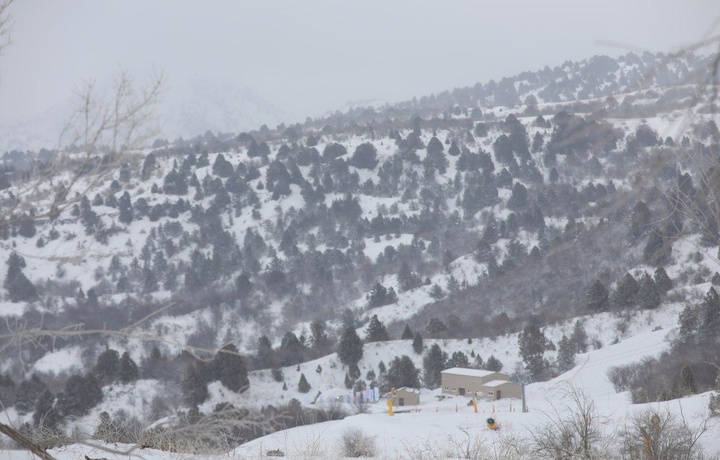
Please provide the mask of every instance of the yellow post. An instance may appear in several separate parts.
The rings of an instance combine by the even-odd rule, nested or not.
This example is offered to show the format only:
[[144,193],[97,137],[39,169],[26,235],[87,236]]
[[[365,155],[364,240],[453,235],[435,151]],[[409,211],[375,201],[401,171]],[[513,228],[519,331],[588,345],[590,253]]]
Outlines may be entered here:
[[392,399],[388,399],[387,405],[388,405],[389,416],[394,416]]
[[477,400],[473,399],[472,401],[474,409],[474,412],[477,413],[478,413],[478,411]]

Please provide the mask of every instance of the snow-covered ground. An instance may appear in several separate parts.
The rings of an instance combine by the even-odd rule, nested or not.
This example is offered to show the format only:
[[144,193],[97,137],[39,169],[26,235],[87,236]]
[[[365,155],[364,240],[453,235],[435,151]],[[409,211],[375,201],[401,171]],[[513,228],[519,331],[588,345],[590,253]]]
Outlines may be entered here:
[[[507,399],[493,402],[479,401],[477,413],[466,397],[449,397],[441,400],[439,389],[421,391],[420,406],[397,408],[394,416],[389,416],[385,399],[369,404],[366,413],[349,416],[342,420],[288,429],[251,441],[215,458],[261,458],[269,451],[279,449],[290,458],[342,458],[342,438],[348,430],[357,429],[374,440],[378,458],[456,458],[459,454],[456,448],[469,440],[489,449],[510,442],[527,443],[533,433],[558,413],[563,414],[572,403],[568,392],[579,391],[594,402],[602,421],[601,428],[607,435],[624,425],[637,413],[649,408],[664,413],[682,414],[690,427],[698,426],[708,415],[709,392],[668,402],[632,405],[628,392],[616,393],[606,374],[611,367],[636,362],[645,357],[657,356],[668,348],[680,305],[667,305],[654,312],[639,312],[632,318],[625,334],[618,335],[612,315],[605,313],[583,318],[589,336],[606,345],[577,356],[575,368],[547,382],[531,383],[526,386],[527,413],[521,412],[521,400]],[[243,406],[280,405],[295,397],[308,407],[324,406],[352,396],[343,386],[344,370],[334,353],[314,361],[283,369],[288,388],[283,392],[281,383],[273,381],[268,371],[251,372],[251,389],[240,395],[230,392],[217,382],[210,385],[211,398],[199,408],[207,414],[220,400]],[[107,393],[106,399],[84,422],[83,432],[90,430],[91,421],[102,411],[114,412],[120,409],[137,415],[159,389],[150,381],[144,380],[128,386],[119,385]],[[505,363],[504,371],[511,372],[518,360],[517,335],[511,334],[494,339],[456,340],[438,340],[445,351],[475,351],[486,359],[493,353]],[[365,344],[363,359],[358,363],[363,375],[370,369],[377,371],[379,361],[389,362],[394,356],[409,355],[420,368],[422,357],[413,353],[409,340]],[[84,445],[75,445],[50,451],[60,460],[90,457],[120,459],[129,457]],[[709,452],[720,452],[720,421],[711,420],[701,442]],[[206,458],[159,452],[147,449],[135,452],[131,455],[149,459]],[[573,322],[546,327],[545,334],[555,342],[564,334],[570,334]],[[302,372],[313,387],[308,394],[297,392],[296,384]],[[0,460],[31,458],[25,453],[6,451],[0,453]],[[485,420],[491,416],[500,422],[501,430],[495,433],[487,429]],[[355,408],[354,404],[340,402],[351,414]],[[123,450],[123,446],[107,445],[102,448]],[[318,391],[323,394],[313,403]],[[426,346],[436,342],[427,339]],[[315,372],[319,365],[323,372]]]

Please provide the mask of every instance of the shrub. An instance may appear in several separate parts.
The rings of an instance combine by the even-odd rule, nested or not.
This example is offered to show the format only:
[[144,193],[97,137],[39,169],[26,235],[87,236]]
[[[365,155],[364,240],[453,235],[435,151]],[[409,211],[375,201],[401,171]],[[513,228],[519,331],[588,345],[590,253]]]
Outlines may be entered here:
[[361,457],[374,457],[376,454],[376,446],[375,439],[357,428],[349,428],[342,434],[342,453],[344,457],[356,458]]

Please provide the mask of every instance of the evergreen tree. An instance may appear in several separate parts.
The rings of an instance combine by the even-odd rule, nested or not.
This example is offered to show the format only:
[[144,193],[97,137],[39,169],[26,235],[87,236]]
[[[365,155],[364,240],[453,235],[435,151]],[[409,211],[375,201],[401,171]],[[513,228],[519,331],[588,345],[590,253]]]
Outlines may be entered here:
[[470,363],[468,357],[464,353],[460,351],[455,351],[451,356],[446,365],[449,368],[457,367],[464,368],[470,368]]
[[33,374],[29,380],[25,380],[19,384],[15,397],[15,408],[19,414],[24,415],[33,411],[41,395],[48,390],[47,386],[37,375]]
[[437,301],[444,297],[444,293],[442,288],[438,285],[434,284],[430,291],[430,297]]
[[671,240],[666,240],[660,230],[654,229],[656,230],[651,231],[643,252],[644,262],[649,265],[656,266],[664,265],[670,262],[672,251],[672,247]]
[[25,276],[22,270],[26,265],[24,258],[13,251],[10,255],[7,261],[7,274],[4,282],[4,286],[7,290],[11,301],[15,302],[28,301],[34,300],[37,296],[37,292],[35,287],[31,281]]
[[419,373],[412,360],[408,356],[404,355],[400,357],[396,357],[391,361],[386,373],[383,376],[383,386],[386,391],[392,388],[399,388],[403,387],[416,388],[420,388]]
[[655,270],[654,277],[655,283],[662,294],[665,294],[668,290],[672,289],[673,284],[671,280],[663,267],[659,267]]
[[352,389],[353,385],[353,381],[350,377],[348,373],[346,373],[344,381],[344,383],[347,389]]
[[276,365],[276,361],[274,351],[272,348],[272,344],[267,336],[263,335],[258,339],[257,356],[257,363],[258,367],[263,368],[273,367]]
[[372,143],[367,142],[359,145],[355,150],[351,158],[349,163],[357,168],[374,170],[377,165],[377,151],[375,147]]
[[608,291],[603,283],[598,278],[589,289],[586,296],[587,300],[587,309],[593,312],[601,312],[607,310],[608,304]]
[[678,320],[678,341],[681,343],[686,343],[695,337],[700,325],[699,310],[690,305],[686,305],[683,310],[679,315]]
[[485,370],[496,372],[500,372],[502,370],[503,366],[502,362],[493,355],[491,355],[483,367],[484,371]]
[[446,369],[447,355],[446,353],[442,351],[438,344],[433,344],[423,358],[423,376],[425,387],[432,389],[439,387],[441,383],[441,372]]
[[108,349],[99,355],[96,363],[92,371],[95,376],[101,385],[106,385],[115,381],[118,375],[120,356],[116,350]]
[[225,387],[235,392],[241,392],[246,390],[249,386],[248,372],[243,359],[238,353],[238,349],[232,344],[228,344],[216,353],[211,366],[215,375]]
[[156,168],[156,159],[155,154],[149,153],[145,158],[142,169],[141,177],[143,181],[147,181],[149,179]]
[[391,340],[390,339],[389,335],[383,323],[379,320],[377,315],[373,315],[367,328],[365,332],[366,333],[366,337],[365,341],[369,343],[372,342],[387,341]]
[[230,177],[233,173],[233,167],[231,163],[225,159],[224,154],[218,154],[214,163],[212,169],[213,174],[225,178]]
[[426,330],[429,336],[433,338],[443,338],[447,336],[448,332],[448,328],[443,321],[435,317],[431,318],[426,327]]
[[692,370],[688,365],[684,365],[681,369],[680,374],[680,379],[683,390],[690,394],[697,394],[698,391],[696,383],[694,374]]
[[125,224],[129,224],[133,221],[134,215],[133,209],[129,192],[125,191],[118,200],[118,211],[119,209],[118,219],[121,223]]
[[340,360],[343,364],[348,365],[356,364],[362,358],[363,352],[363,343],[353,327],[346,327],[340,340],[338,347],[337,353]]
[[414,338],[414,335],[408,324],[406,323],[405,327],[401,336],[401,340],[410,340]]
[[527,194],[527,190],[523,184],[519,182],[515,182],[512,190],[512,194],[507,203],[507,206],[509,209],[516,210],[522,209],[527,206],[528,200]]
[[305,350],[304,346],[293,332],[287,332],[282,338],[280,346],[278,350],[282,364],[286,366],[296,364],[301,362],[304,360]]
[[648,231],[651,220],[651,211],[643,201],[639,201],[633,209],[631,216],[631,220],[629,232],[629,237],[631,242],[634,243],[643,235]]
[[55,409],[55,398],[48,390],[44,390],[38,399],[34,409],[35,411],[33,415],[33,423],[36,428],[41,428],[49,430],[54,430],[62,423],[62,415]]
[[720,298],[716,290],[711,286],[705,297],[700,305],[700,325],[699,329],[702,331],[714,331],[720,323]]
[[559,372],[565,372],[571,369],[575,366],[576,353],[575,351],[576,347],[564,334],[559,343],[558,348],[557,363],[556,365]]
[[411,271],[409,265],[406,261],[402,261],[397,277],[400,292],[404,292],[417,287],[421,285],[422,283],[419,277]]
[[61,415],[66,416],[73,416],[77,417],[86,415],[89,410],[101,402],[103,397],[102,390],[94,374],[90,373],[84,376],[77,374],[70,377],[66,382],[63,390],[58,395],[56,404],[56,408]]
[[328,349],[330,345],[330,340],[325,330],[325,322],[320,319],[316,319],[311,322],[310,328],[311,334],[310,340],[312,349],[319,354],[324,354]]
[[414,351],[418,354],[422,354],[423,348],[424,346],[422,337],[419,331],[414,334],[412,345]]
[[646,272],[640,283],[640,286],[638,292],[638,302],[641,308],[646,309],[655,309],[660,305],[661,299],[661,294],[654,280]]
[[128,383],[137,380],[139,377],[139,373],[137,364],[132,360],[128,352],[124,352],[118,363],[118,368],[117,375],[119,380],[123,383]]
[[300,377],[298,384],[298,391],[302,393],[308,393],[311,388],[310,384],[308,382],[303,372]]
[[588,346],[588,337],[586,331],[582,322],[577,320],[574,325],[570,340],[574,347],[575,353],[583,353],[587,352]]
[[537,325],[531,324],[527,324],[518,337],[518,341],[520,354],[528,370],[535,379],[540,378],[544,373],[547,367],[547,364],[544,358],[544,353],[546,348],[547,340],[544,334]]
[[181,381],[181,388],[185,402],[190,406],[195,406],[200,404],[208,398],[207,377],[207,373],[202,363],[188,363]]
[[626,273],[622,279],[618,284],[616,289],[613,293],[613,305],[619,308],[628,308],[636,305],[639,289],[639,285],[635,279],[630,273]]

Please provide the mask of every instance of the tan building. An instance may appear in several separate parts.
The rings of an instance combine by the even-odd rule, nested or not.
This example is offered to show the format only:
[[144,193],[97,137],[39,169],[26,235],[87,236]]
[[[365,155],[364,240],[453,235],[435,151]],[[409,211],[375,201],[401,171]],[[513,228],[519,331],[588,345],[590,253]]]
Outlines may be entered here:
[[483,370],[460,368],[451,368],[441,372],[442,393],[463,396],[480,397],[492,399],[511,398],[522,398],[522,389],[521,385],[511,382],[509,375],[503,373]]
[[482,393],[481,397],[492,400],[499,400],[503,398],[513,398],[522,399],[522,385],[514,383],[507,380],[495,380],[486,383],[482,386],[480,392]]
[[414,406],[419,405],[419,390],[413,388],[404,387],[396,389],[387,394],[388,399],[392,400],[393,406]]

